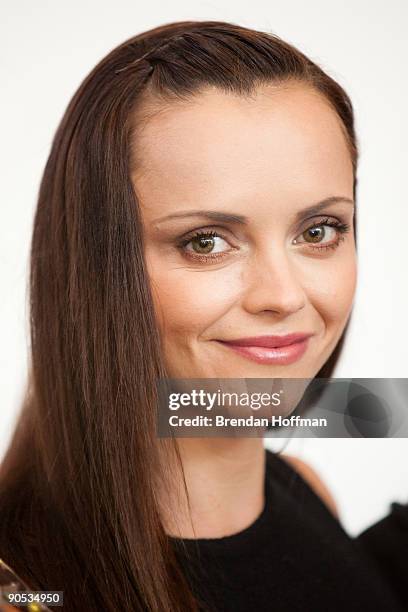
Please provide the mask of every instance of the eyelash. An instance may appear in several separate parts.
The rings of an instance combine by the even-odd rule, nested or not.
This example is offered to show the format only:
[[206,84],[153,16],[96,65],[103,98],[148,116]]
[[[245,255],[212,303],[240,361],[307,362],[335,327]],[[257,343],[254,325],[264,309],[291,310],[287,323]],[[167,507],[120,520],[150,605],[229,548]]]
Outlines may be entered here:
[[[187,258],[200,262],[205,263],[209,260],[218,261],[222,259],[229,254],[229,251],[220,253],[196,254],[185,250],[185,247],[193,240],[199,238],[219,237],[226,241],[226,238],[213,229],[205,232],[201,231],[197,231],[192,235],[186,237],[179,242],[177,246]],[[318,227],[327,226],[335,228],[337,231],[337,236],[336,241],[329,244],[324,244],[321,246],[317,246],[314,244],[305,242],[297,244],[307,244],[313,251],[326,251],[330,249],[336,250],[345,238],[344,234],[350,231],[350,225],[339,221],[328,218],[324,219],[324,220],[314,223],[305,229],[300,235],[301,235],[310,230]]]

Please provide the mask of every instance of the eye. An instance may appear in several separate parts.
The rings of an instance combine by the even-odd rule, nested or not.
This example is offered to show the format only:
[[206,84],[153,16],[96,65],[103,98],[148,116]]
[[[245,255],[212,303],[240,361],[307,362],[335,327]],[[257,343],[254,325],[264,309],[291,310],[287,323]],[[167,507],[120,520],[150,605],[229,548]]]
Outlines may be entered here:
[[308,227],[299,237],[294,240],[294,244],[306,244],[313,249],[336,249],[344,238],[344,237],[340,235],[349,231],[349,225],[334,219],[327,218]]
[[[204,264],[217,263],[229,255],[232,251],[236,251],[237,247],[232,247],[228,240],[214,230],[201,231],[193,232],[181,239],[177,244],[178,248],[184,256],[195,262]],[[336,219],[325,218],[325,219],[314,223],[302,232],[298,237],[293,240],[293,244],[297,244],[305,246],[309,249],[317,251],[321,251],[331,249],[336,249],[344,238],[343,234],[349,231],[350,226]]]
[[179,243],[179,246],[187,256],[197,259],[206,259],[223,257],[224,253],[230,249],[227,241],[215,231],[200,232],[196,232],[193,236],[187,237]]
[[[326,239],[334,238],[337,234],[334,228],[323,224],[321,225],[313,226],[309,228],[304,232],[300,236],[304,238],[305,242],[313,243],[317,243],[321,242]],[[297,238],[296,240],[297,244],[299,241]]]

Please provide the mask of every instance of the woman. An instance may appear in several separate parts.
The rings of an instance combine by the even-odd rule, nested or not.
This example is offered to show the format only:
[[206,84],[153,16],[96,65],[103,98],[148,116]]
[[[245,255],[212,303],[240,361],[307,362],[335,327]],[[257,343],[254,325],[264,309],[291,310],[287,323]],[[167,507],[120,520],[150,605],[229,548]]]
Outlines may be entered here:
[[[272,35],[216,21],[170,23],[132,38],[113,50],[87,77],[71,101],[56,134],[41,185],[33,233],[30,276],[32,373],[21,418],[0,472],[0,558],[33,590],[63,590],[65,610],[286,610],[403,609],[399,589],[361,545],[347,536],[336,517],[332,498],[317,476],[304,464],[265,451],[262,438],[158,439],[156,431],[156,378],[329,377],[340,352],[351,311],[356,281],[355,211],[357,150],[351,102],[341,87],[299,51]],[[250,337],[283,336],[294,333],[307,334],[300,352],[289,337],[287,349],[260,348]]]

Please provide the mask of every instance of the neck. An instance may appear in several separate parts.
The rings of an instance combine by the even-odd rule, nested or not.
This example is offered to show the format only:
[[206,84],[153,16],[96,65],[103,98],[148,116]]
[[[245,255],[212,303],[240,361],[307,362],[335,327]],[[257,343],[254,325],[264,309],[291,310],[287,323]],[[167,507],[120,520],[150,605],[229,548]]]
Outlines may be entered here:
[[180,452],[189,497],[191,517],[188,508],[188,503],[183,485],[182,474],[177,470],[172,471],[172,481],[165,499],[161,505],[164,526],[167,534],[173,537],[184,538],[217,538],[235,534],[252,524],[261,513],[264,507],[265,450],[262,438],[178,438],[177,442]]

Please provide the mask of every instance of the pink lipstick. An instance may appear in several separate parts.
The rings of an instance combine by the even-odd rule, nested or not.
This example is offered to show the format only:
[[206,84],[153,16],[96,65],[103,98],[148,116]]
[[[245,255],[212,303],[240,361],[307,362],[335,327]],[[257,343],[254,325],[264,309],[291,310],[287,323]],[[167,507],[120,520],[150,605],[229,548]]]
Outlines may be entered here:
[[294,333],[281,336],[262,336],[241,338],[227,341],[223,340],[218,340],[218,342],[245,357],[258,363],[265,364],[271,364],[288,365],[300,359],[307,349],[308,345],[308,338],[314,334],[308,333]]

